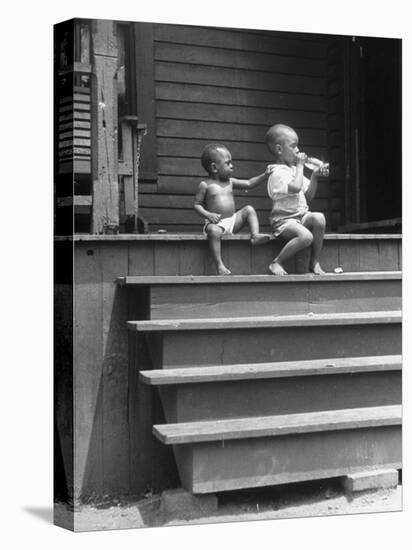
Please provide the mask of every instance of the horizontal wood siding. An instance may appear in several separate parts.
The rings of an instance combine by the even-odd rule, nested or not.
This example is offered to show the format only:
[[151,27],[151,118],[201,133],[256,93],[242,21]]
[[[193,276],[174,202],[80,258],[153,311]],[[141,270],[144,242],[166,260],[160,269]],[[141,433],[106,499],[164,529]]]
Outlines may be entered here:
[[341,36],[329,41],[328,58],[328,75],[327,86],[328,108],[328,145],[327,158],[330,163],[330,174],[328,186],[329,200],[327,215],[328,229],[333,231],[337,229],[339,225],[343,223],[345,212],[345,180],[346,176],[345,151],[344,95],[345,84],[344,81],[344,40]]
[[[326,157],[328,104],[326,93],[326,76],[328,56],[327,40],[313,35],[155,24],[153,28],[153,39],[158,179],[156,188],[142,184],[140,188],[140,215],[149,222],[150,231],[162,228],[178,231],[200,230],[202,222],[193,211],[193,200],[198,184],[205,175],[199,159],[204,146],[211,141],[223,142],[231,150],[234,161],[236,177],[247,178],[262,172],[271,159],[264,143],[264,136],[269,126],[277,122],[291,125],[298,131],[303,148],[310,154]],[[267,226],[270,203],[263,186],[246,195],[237,193],[237,208],[251,203],[257,210],[261,224]],[[312,208],[325,210],[325,191],[321,191]]]

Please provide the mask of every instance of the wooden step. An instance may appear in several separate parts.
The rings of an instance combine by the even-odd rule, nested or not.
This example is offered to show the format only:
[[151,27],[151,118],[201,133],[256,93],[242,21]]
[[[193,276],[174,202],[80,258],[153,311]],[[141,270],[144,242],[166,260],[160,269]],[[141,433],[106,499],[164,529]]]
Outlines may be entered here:
[[401,322],[401,313],[397,311],[378,312],[317,314],[278,316],[274,315],[270,316],[241,317],[239,318],[233,317],[206,319],[198,318],[143,321],[128,321],[128,330],[139,332],[163,332],[190,331],[263,328],[316,326],[349,325],[396,323]]
[[318,359],[303,361],[291,361],[264,363],[226,365],[215,367],[202,367],[180,368],[161,370],[140,371],[140,377],[143,382],[152,385],[177,385],[199,383],[263,379],[318,375],[353,374],[368,372],[393,371],[402,370],[402,360],[401,355],[387,355],[389,356],[353,357],[337,358],[329,360]]
[[179,444],[196,443],[211,441],[225,441],[233,439],[242,439],[281,436],[291,434],[300,434],[324,431],[332,431],[380,426],[401,425],[401,405],[393,405],[382,407],[369,407],[295,414],[290,414],[252,418],[238,418],[234,419],[170,424],[153,426],[153,433],[162,443],[175,445]]
[[216,367],[199,367],[145,371],[140,373],[141,380],[147,384],[158,385],[166,421],[170,423],[237,418],[246,416],[251,417],[309,412],[338,409],[393,405],[401,403],[402,395],[401,356],[361,357],[339,359],[273,363],[231,365]]
[[147,317],[152,320],[182,318],[196,318],[262,315],[283,315],[315,313],[365,311],[380,311],[401,309],[401,271],[384,271],[378,272],[315,275],[311,274],[276,277],[269,275],[199,276],[128,276],[119,278],[117,283],[137,290],[130,300],[148,303]]
[[225,364],[252,363],[274,361],[295,361],[308,359],[384,355],[392,355],[401,353],[401,312],[381,312],[326,314],[209,319],[185,319],[150,321],[132,321],[128,323],[129,329],[137,335],[141,334],[151,354],[150,364],[139,363],[141,370],[198,366],[205,365],[216,366]]
[[401,468],[401,406],[390,406],[288,415],[159,426],[154,426],[154,434],[163,442],[173,446],[182,484],[185,489],[195,493],[204,493],[272,485],[346,475],[352,473],[380,468]]
[[[129,252],[129,274],[168,275],[205,275],[216,274],[206,238],[202,235],[200,226],[197,234],[177,233],[134,235],[129,234],[115,235],[75,235],[75,240],[85,247],[96,246],[116,240],[116,246],[127,245]],[[367,235],[335,234],[326,234],[320,261],[325,270],[331,272],[340,265],[345,272],[395,270],[401,269],[402,236],[394,234]],[[268,273],[268,266],[279,251],[282,244],[280,240],[252,248],[248,234],[237,234],[223,238],[222,254],[233,274]]]

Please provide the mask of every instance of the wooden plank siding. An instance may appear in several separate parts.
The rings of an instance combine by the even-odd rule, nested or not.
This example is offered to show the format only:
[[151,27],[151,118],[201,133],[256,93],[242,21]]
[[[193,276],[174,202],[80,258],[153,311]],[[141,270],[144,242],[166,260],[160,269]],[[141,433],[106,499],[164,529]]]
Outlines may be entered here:
[[329,40],[328,55],[328,73],[327,86],[328,108],[328,143],[327,158],[330,163],[330,174],[327,187],[329,194],[329,200],[327,216],[329,230],[335,230],[345,220],[345,181],[349,176],[346,166],[346,158],[348,154],[344,146],[345,142],[344,101],[344,68],[344,42],[341,37],[336,37]]
[[[328,154],[328,104],[327,95],[328,39],[311,35],[176,25],[154,24],[152,30],[153,42],[149,51],[153,51],[157,163],[157,186],[141,184],[140,189],[140,215],[148,222],[150,231],[161,228],[173,231],[200,231],[202,222],[193,211],[193,200],[198,184],[206,176],[200,162],[201,151],[206,144],[212,141],[222,142],[227,145],[233,156],[236,177],[247,178],[262,172],[271,159],[263,140],[269,125],[280,122],[293,126],[299,134],[302,148],[309,154],[326,158]],[[251,203],[256,209],[262,226],[267,226],[270,203],[264,185],[247,194],[237,191],[237,208]],[[323,181],[312,209],[326,211],[330,205],[328,192]]]

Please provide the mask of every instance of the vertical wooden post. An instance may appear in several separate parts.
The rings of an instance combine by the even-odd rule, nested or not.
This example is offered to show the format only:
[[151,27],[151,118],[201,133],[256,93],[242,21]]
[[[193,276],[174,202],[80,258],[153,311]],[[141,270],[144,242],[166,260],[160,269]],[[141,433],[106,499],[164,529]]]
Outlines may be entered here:
[[117,40],[115,32],[115,22],[106,20],[93,20],[92,25],[92,49],[94,72],[92,91],[93,111],[93,124],[92,128],[93,138],[92,161],[93,171],[93,212],[92,229],[93,233],[117,233],[119,229],[119,200],[118,177],[117,128],[117,101],[115,81],[117,66]]

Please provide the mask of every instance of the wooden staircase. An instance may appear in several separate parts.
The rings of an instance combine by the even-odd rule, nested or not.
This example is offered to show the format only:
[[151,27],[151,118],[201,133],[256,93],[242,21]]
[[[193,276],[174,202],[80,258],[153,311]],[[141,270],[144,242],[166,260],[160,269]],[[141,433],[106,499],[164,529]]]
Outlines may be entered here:
[[141,383],[159,389],[167,424],[153,425],[153,435],[164,444],[172,446],[182,486],[193,493],[205,493],[347,475],[351,473],[401,467],[401,274],[396,264],[393,271],[378,271],[378,261],[372,270],[342,274],[273,276],[267,275],[202,276],[127,276],[119,278],[118,283],[127,287],[137,315],[128,322],[132,370],[139,366]]

